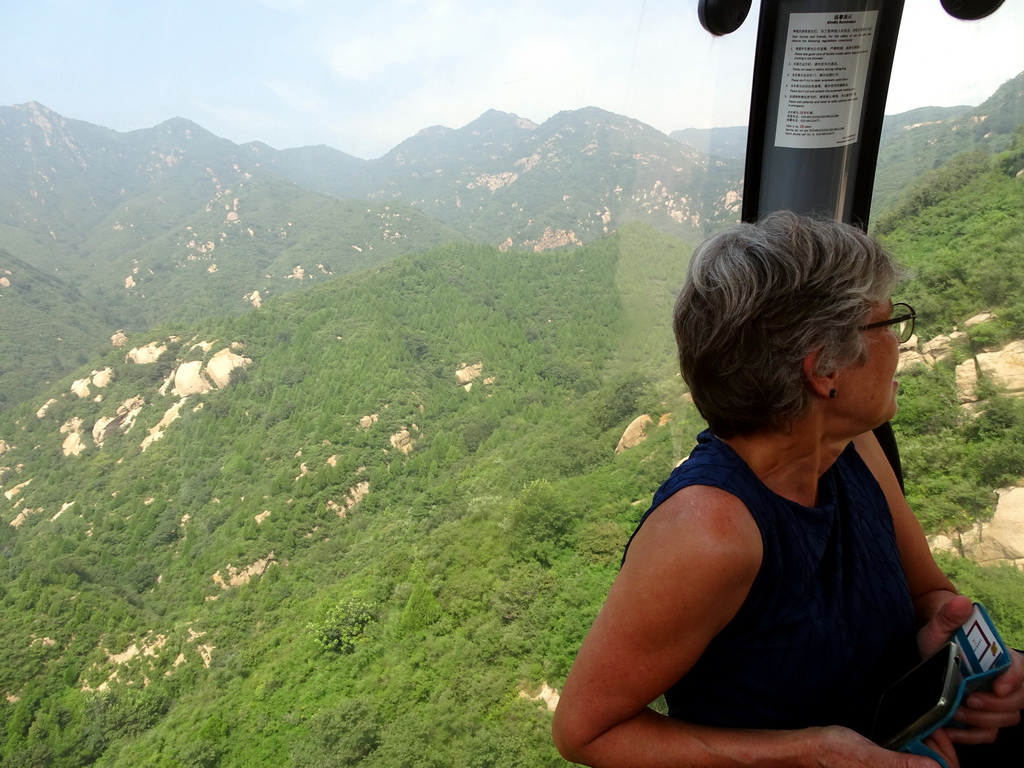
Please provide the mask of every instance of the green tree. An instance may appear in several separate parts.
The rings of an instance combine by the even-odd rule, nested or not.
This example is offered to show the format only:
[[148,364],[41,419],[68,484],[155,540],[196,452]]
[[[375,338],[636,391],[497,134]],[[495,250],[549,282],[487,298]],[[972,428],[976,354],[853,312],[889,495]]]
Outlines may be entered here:
[[375,608],[373,604],[362,600],[344,600],[328,609],[322,620],[311,622],[308,626],[315,642],[326,651],[341,653],[348,653],[355,649],[357,643],[365,640],[365,631],[375,619]]

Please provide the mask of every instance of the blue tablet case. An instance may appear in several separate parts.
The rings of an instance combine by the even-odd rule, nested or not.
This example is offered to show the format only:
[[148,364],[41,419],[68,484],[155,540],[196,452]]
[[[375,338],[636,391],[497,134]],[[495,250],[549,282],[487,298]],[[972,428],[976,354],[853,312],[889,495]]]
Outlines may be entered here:
[[1010,653],[983,606],[975,601],[975,609],[968,621],[954,633],[952,640],[958,644],[962,652],[961,670],[963,678],[953,706],[948,716],[922,733],[916,735],[914,740],[902,747],[899,751],[926,756],[936,761],[944,768],[948,768],[947,763],[936,753],[923,744],[923,740],[940,728],[947,725],[965,697],[978,690],[986,689],[991,685],[992,679],[1007,669],[1011,663]]

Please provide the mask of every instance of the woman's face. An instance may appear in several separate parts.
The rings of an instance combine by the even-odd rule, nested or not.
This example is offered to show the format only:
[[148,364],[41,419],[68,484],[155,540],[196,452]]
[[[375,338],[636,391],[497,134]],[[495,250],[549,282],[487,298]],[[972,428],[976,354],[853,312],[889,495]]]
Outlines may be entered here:
[[[897,412],[896,393],[899,385],[894,378],[899,358],[899,340],[891,325],[862,331],[865,348],[865,359],[841,370],[836,380],[836,399],[834,403],[848,417],[864,424],[864,432],[892,419]],[[865,324],[886,320],[892,317],[892,301],[885,301],[875,305]]]

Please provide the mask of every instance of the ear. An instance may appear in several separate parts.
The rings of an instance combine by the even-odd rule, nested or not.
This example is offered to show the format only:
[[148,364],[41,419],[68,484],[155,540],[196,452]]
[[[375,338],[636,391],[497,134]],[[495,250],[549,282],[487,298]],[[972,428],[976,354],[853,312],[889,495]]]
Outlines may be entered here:
[[813,392],[820,397],[828,399],[831,392],[836,390],[837,373],[833,371],[824,375],[816,373],[817,365],[821,350],[816,350],[805,357],[803,361],[803,371],[805,379]]

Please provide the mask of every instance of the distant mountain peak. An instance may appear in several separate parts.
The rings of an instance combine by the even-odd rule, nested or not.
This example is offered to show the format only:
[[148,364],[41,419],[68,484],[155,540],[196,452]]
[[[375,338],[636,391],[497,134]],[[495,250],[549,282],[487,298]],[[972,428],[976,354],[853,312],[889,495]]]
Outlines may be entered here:
[[495,109],[489,109],[476,119],[465,126],[461,131],[472,132],[482,132],[497,129],[505,129],[510,127],[529,131],[534,130],[539,126],[529,119],[521,118],[513,113],[506,112]]
[[173,117],[155,126],[152,130],[166,134],[180,135],[186,138],[218,138],[206,129],[194,122],[186,118],[180,117]]
[[433,125],[419,130],[414,136],[414,138],[432,138],[448,136],[454,132],[451,128],[441,125]]
[[18,110],[44,114],[51,116],[60,117],[57,113],[47,107],[39,102],[33,100],[25,103],[14,105],[14,108]]

